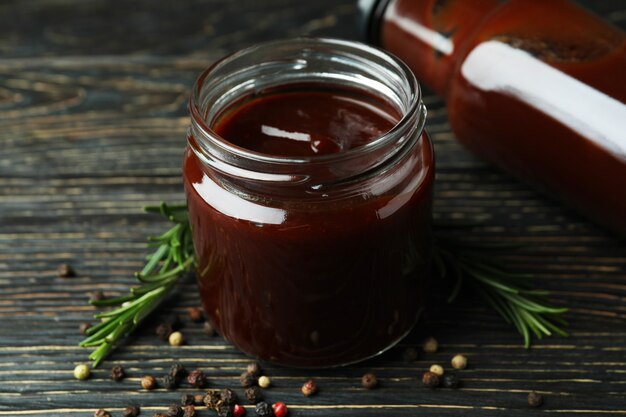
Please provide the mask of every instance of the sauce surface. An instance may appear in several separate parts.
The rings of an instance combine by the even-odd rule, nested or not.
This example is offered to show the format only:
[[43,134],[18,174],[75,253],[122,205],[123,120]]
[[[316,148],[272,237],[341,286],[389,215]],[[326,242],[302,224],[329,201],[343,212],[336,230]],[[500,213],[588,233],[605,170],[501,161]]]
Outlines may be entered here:
[[343,91],[339,92],[300,91],[275,94],[253,98],[236,109],[222,116],[213,127],[214,131],[235,145],[256,152],[277,156],[313,156],[341,152],[364,145],[379,137],[393,128],[400,118],[396,111],[389,105],[371,97]]

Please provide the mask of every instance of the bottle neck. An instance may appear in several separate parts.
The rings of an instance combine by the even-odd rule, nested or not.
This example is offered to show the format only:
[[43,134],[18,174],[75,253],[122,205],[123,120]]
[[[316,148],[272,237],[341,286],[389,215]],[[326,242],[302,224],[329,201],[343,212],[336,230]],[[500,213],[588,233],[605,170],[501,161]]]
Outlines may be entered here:
[[446,95],[457,58],[471,39],[483,20],[501,4],[501,0],[395,0],[387,1],[381,0],[373,10],[369,27],[372,40],[404,60],[422,83],[442,96]]

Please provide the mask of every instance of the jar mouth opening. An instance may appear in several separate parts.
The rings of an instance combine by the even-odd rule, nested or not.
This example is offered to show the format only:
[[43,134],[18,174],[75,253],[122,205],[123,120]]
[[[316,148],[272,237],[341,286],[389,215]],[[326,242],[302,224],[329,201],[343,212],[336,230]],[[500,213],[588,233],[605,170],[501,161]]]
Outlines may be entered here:
[[[270,171],[259,166],[291,167],[297,170],[308,165],[330,164],[348,160],[355,160],[377,152],[393,152],[393,148],[401,147],[404,138],[417,128],[421,132],[425,125],[426,110],[423,104],[420,86],[411,70],[399,59],[379,49],[359,42],[325,38],[297,38],[261,43],[231,54],[214,63],[200,75],[194,85],[189,104],[192,121],[189,143],[192,149],[204,162],[218,160],[247,170],[251,163],[256,171]],[[307,156],[287,156],[262,153],[238,146],[214,131],[212,123],[218,113],[246,93],[253,94],[265,88],[299,83],[303,81],[313,83],[339,84],[358,88],[392,103],[399,111],[401,117],[392,129],[365,144],[335,153]]]

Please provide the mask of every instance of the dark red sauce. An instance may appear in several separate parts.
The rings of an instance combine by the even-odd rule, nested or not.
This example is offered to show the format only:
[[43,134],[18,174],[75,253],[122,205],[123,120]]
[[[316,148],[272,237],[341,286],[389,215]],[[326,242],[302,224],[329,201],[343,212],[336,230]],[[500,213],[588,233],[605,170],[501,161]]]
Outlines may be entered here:
[[[348,363],[367,358],[394,344],[412,328],[422,307],[422,284],[429,270],[433,163],[430,140],[425,133],[400,163],[388,167],[350,192],[354,184],[336,186],[318,192],[297,187],[287,195],[276,196],[260,191],[254,196],[236,192],[222,176],[203,165],[191,149],[186,152],[184,163],[185,185],[199,266],[197,275],[203,305],[211,321],[223,336],[245,352],[262,359],[294,366],[329,366]],[[396,109],[368,94],[341,90],[332,91],[307,89],[274,92],[244,99],[222,112],[211,128],[233,145],[264,154],[287,156],[312,156],[343,152],[363,146],[391,129],[400,118]]]
[[399,115],[395,109],[381,102],[376,102],[373,97],[355,97],[356,93],[348,93],[304,91],[278,94],[253,99],[221,118],[214,127],[216,133],[236,145],[256,152],[280,156],[310,156],[341,152],[364,145],[386,133],[399,121]]

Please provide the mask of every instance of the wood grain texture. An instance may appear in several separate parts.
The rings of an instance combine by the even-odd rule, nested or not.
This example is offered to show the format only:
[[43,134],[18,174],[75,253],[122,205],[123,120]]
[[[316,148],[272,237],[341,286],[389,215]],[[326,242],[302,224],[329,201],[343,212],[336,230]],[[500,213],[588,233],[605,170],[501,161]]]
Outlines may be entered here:
[[[188,119],[186,106],[189,89],[198,73],[221,55],[261,40],[309,34],[357,39],[353,1],[239,0],[141,1],[70,0],[12,1],[0,3],[0,336],[0,416],[90,416],[101,406],[117,413],[128,404],[140,404],[149,417],[192,389],[141,391],[138,380],[144,374],[162,375],[174,360],[206,370],[212,387],[238,387],[238,377],[249,359],[218,337],[206,338],[197,324],[186,322],[187,347],[171,348],[153,337],[156,316],[85,383],[72,379],[72,366],[85,360],[89,351],[79,348],[78,324],[89,319],[94,310],[86,304],[87,293],[100,289],[110,295],[121,294],[133,283],[132,273],[141,268],[145,236],[160,231],[165,223],[139,210],[146,203],[182,200],[181,159]],[[275,386],[266,392],[269,401],[286,401],[293,416],[527,416],[535,414],[573,416],[626,415],[626,243],[470,155],[456,143],[448,125],[444,101],[428,93],[429,126],[438,157],[436,216],[448,219],[485,219],[485,225],[468,235],[475,240],[527,242],[526,248],[502,256],[513,269],[535,273],[538,286],[552,291],[554,304],[570,307],[571,338],[547,338],[525,351],[517,334],[470,294],[451,306],[444,303],[448,283],[438,282],[424,321],[402,344],[374,360],[335,370],[307,371],[267,366]],[[432,362],[447,364],[453,354],[466,353],[471,365],[462,374],[462,389],[428,391],[417,380]],[[189,279],[158,313],[160,317],[199,304],[194,283]],[[626,27],[624,1],[598,0],[583,3],[622,28]],[[410,363],[402,361],[402,350],[431,334],[440,340],[442,349]],[[360,376],[374,370],[382,381],[380,389],[364,392],[360,387]],[[319,395],[306,399],[298,392],[302,381],[313,376],[321,387]],[[108,380],[108,368],[113,362],[125,365],[130,377],[119,383]],[[531,411],[525,399],[530,389],[546,394],[545,406]],[[56,265],[67,261],[79,272],[77,278],[57,278]]]

